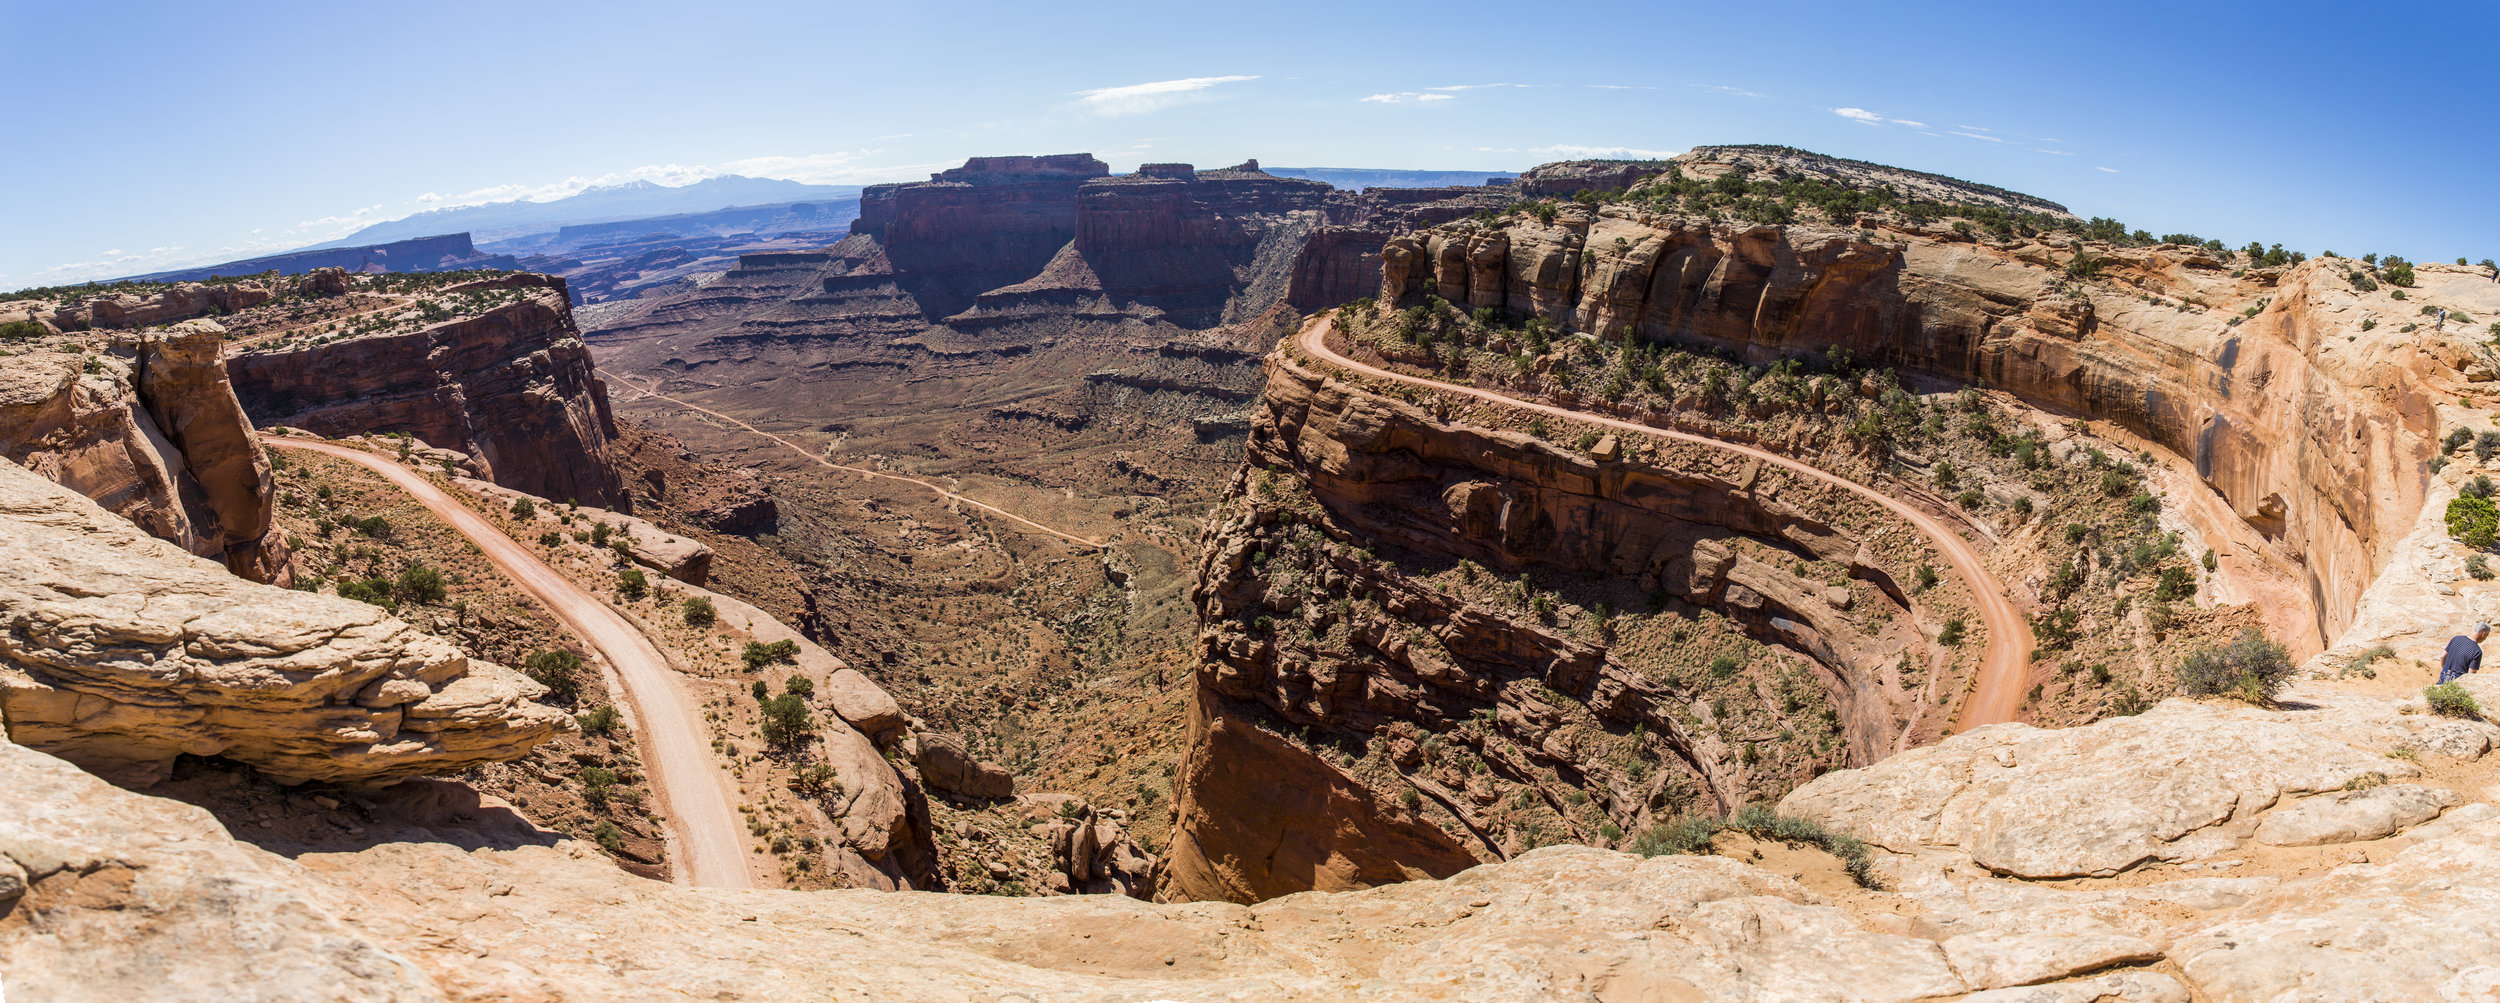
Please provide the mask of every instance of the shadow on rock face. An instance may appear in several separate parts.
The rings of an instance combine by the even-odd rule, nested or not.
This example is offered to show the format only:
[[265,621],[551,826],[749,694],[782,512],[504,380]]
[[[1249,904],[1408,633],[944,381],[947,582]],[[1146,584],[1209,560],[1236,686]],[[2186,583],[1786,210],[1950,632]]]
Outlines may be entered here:
[[236,839],[289,858],[306,853],[354,852],[390,842],[442,842],[468,850],[552,846],[569,837],[533,824],[509,806],[454,780],[415,779],[377,790],[346,790],[315,782],[287,788],[263,778],[249,768],[223,759],[184,756],[177,761],[172,777],[144,792],[190,803],[210,811]]

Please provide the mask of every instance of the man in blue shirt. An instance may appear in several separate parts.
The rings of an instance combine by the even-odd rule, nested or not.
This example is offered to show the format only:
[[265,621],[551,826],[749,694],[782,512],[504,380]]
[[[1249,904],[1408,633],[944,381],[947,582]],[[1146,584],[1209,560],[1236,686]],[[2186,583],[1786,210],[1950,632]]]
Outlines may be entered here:
[[2471,637],[2460,635],[2453,637],[2447,646],[2438,681],[2444,685],[2468,673],[2478,671],[2481,664],[2483,653],[2480,643],[2490,634],[2491,626],[2487,623],[2478,623]]

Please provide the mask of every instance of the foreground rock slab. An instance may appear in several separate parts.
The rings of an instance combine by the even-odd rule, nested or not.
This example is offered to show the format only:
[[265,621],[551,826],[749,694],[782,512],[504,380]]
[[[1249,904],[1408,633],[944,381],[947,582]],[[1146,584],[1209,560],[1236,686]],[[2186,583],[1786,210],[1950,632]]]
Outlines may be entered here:
[[[1781,812],[1821,820],[1895,852],[1942,847],[1956,849],[1994,872],[2035,879],[2112,875],[2150,861],[2192,861],[2238,846],[2263,813],[2285,798],[2420,774],[2413,763],[2346,743],[2341,736],[2375,736],[2393,729],[2372,726],[2377,718],[2396,718],[2393,702],[2348,698],[2318,713],[2289,714],[2172,699],[2140,716],[2109,719],[2085,728],[2051,730],[2016,724],[1991,726],[1890,758],[1867,769],[1830,773],[1801,787],[1781,802]],[[2420,813],[2391,813],[2385,836],[2400,816],[2420,822]]]
[[380,783],[519,757],[571,724],[563,713],[530,700],[544,689],[504,667],[469,660],[457,648],[363,603],[254,583],[146,533],[79,494],[4,460],[0,462],[0,664],[0,710],[12,741],[55,753],[123,783],[161,779],[178,755],[223,756],[254,766],[274,780]]

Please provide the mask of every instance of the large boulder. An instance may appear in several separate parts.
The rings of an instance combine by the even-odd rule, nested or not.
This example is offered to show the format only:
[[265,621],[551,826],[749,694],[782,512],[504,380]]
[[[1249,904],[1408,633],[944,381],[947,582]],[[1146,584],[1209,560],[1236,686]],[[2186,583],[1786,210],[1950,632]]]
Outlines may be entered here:
[[923,733],[918,735],[915,762],[924,781],[934,788],[972,797],[994,799],[1012,797],[1014,793],[1014,774],[997,764],[976,760],[961,737],[940,733]]
[[2108,719],[2087,727],[2051,731],[2017,723],[1985,727],[1892,757],[1866,769],[1833,772],[1800,787],[1781,802],[1780,811],[1828,823],[1897,853],[1951,847],[1992,871],[2028,878],[2110,875],[2153,860],[2193,860],[2231,849],[2249,834],[2259,815],[2287,796],[2338,790],[2369,778],[2419,775],[2414,765],[2340,742],[2285,716],[2245,707],[2172,699],[2139,716]]

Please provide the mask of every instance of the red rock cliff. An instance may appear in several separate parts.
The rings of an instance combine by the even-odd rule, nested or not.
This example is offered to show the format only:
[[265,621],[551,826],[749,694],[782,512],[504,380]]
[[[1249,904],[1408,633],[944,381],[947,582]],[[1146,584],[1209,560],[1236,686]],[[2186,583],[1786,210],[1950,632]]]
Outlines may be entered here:
[[615,508],[626,502],[611,445],[617,434],[601,381],[577,329],[560,279],[522,275],[495,281],[527,290],[518,300],[480,313],[418,328],[309,346],[249,351],[227,360],[238,396],[261,424],[299,426],[322,435],[405,432],[435,446],[469,453],[487,480],[535,495]]

